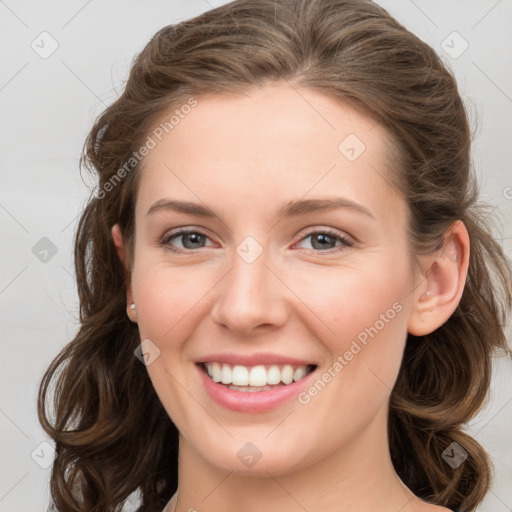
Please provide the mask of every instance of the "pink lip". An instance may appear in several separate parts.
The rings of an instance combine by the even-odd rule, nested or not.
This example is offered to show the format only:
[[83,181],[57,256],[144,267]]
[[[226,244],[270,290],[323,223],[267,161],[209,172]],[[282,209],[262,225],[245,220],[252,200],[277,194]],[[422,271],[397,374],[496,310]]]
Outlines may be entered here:
[[232,365],[252,366],[278,364],[278,365],[289,364],[293,366],[299,366],[313,364],[317,364],[313,362],[289,357],[282,355],[268,353],[252,354],[248,355],[240,354],[227,353],[223,354],[212,354],[196,360],[195,363],[215,362],[224,363]]
[[197,370],[208,394],[216,403],[232,411],[250,413],[261,413],[276,408],[292,398],[297,396],[300,391],[306,387],[315,371],[312,372],[299,381],[290,384],[277,387],[271,390],[256,392],[248,392],[232,390],[225,385],[214,382],[203,370],[199,364],[195,364]]

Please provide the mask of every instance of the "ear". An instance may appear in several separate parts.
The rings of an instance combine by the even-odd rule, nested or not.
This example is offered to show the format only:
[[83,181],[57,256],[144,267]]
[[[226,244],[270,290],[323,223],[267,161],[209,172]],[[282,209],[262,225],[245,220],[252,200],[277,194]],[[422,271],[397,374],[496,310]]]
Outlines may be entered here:
[[127,315],[132,322],[137,322],[136,311],[132,306],[134,303],[132,295],[131,286],[130,276],[125,267],[125,255],[123,239],[122,233],[119,225],[117,224],[112,227],[111,232],[115,247],[122,266],[125,270],[126,280],[126,288],[127,310]]
[[434,254],[420,258],[420,263],[424,271],[421,283],[415,288],[408,326],[408,333],[417,336],[421,336],[431,333],[446,322],[457,308],[463,293],[469,266],[470,241],[468,232],[462,221],[458,220],[445,232],[445,242],[442,248]]

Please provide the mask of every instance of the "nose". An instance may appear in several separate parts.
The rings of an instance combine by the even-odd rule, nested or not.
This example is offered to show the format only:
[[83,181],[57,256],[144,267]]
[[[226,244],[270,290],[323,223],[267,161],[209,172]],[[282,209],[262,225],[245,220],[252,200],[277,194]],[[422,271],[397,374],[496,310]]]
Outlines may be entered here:
[[211,312],[212,317],[215,323],[222,326],[239,335],[261,334],[266,330],[270,331],[277,328],[286,322],[287,314],[287,301],[286,297],[288,289],[279,278],[277,272],[270,267],[264,251],[255,261],[249,263],[235,253],[232,268],[216,287],[217,293],[215,302]]

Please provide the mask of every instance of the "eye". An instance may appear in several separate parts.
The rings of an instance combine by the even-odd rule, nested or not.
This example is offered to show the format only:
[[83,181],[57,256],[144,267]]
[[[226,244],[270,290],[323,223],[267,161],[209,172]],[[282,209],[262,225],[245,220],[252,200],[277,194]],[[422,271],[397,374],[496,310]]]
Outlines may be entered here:
[[[168,233],[162,238],[161,243],[167,249],[173,252],[185,252],[200,249],[204,247],[204,243],[209,239],[205,234],[199,231],[190,229],[180,229],[180,230]],[[181,239],[181,247],[177,248],[170,242],[175,239]]]
[[[306,236],[301,239],[301,242],[311,238],[311,244],[313,252],[337,252],[353,246],[355,244],[346,237],[342,236],[338,232],[328,229],[323,229],[319,230],[310,231]],[[337,241],[340,244],[336,245]]]
[[[181,229],[165,234],[160,243],[168,250],[179,253],[180,252],[184,253],[204,248],[206,243],[210,239],[207,235],[200,231],[191,229]],[[311,238],[311,248],[307,250],[315,252],[337,252],[353,246],[354,244],[352,241],[333,230],[324,228],[325,229],[311,231],[301,239],[299,243]],[[181,247],[177,247],[173,240],[181,240]]]

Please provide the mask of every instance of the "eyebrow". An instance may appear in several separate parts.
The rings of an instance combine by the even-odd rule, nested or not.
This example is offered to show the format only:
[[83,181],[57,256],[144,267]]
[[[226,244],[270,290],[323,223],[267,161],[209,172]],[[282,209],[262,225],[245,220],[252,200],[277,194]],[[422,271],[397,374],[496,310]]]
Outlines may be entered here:
[[[375,220],[374,215],[366,208],[360,204],[345,198],[337,197],[333,198],[311,199],[293,201],[282,207],[278,213],[279,218],[293,217],[311,213],[340,209],[348,209],[365,215]],[[167,199],[161,199],[153,204],[148,210],[146,217],[158,211],[165,210],[169,210],[181,213],[190,214],[207,218],[217,218],[218,216],[214,211],[205,205],[191,202]]]

